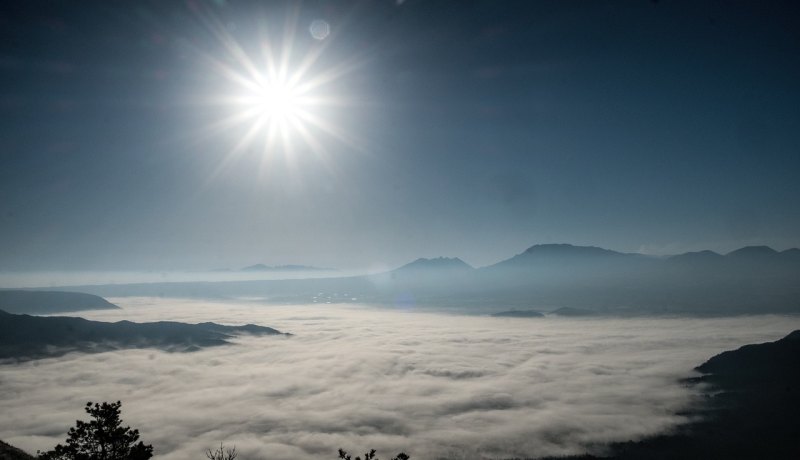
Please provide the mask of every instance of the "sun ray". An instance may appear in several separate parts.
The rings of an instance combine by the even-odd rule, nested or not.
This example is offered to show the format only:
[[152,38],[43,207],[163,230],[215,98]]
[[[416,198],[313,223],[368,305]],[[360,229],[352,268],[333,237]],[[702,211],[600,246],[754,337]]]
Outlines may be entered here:
[[284,158],[284,164],[294,163],[293,156],[305,152],[311,152],[323,162],[329,150],[322,138],[331,138],[350,147],[357,147],[357,142],[336,122],[326,119],[327,109],[347,106],[349,101],[330,92],[335,83],[358,68],[359,64],[356,59],[349,59],[322,69],[322,58],[331,46],[335,30],[321,38],[299,36],[300,20],[299,7],[288,9],[280,33],[275,34],[264,14],[256,20],[252,46],[246,46],[229,32],[218,17],[208,10],[198,12],[201,22],[220,46],[221,54],[195,49],[195,53],[205,65],[230,86],[218,96],[205,96],[199,99],[203,103],[213,105],[228,113],[203,128],[199,138],[218,135],[229,136],[242,132],[225,155],[215,173],[219,174],[235,160],[252,151],[258,151],[263,165],[274,164],[273,160],[276,155]]
[[222,174],[225,170],[236,157],[250,145],[253,139],[262,128],[262,120],[258,120],[250,126],[245,134],[233,148],[228,153],[212,173],[211,179],[215,178]]

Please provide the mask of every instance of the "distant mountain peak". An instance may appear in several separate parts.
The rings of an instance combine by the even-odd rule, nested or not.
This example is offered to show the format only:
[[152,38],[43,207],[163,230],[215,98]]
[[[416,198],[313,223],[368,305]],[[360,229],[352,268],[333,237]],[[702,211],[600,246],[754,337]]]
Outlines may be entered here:
[[525,250],[522,255],[560,256],[584,256],[607,255],[622,255],[622,253],[594,246],[579,246],[563,243],[556,244],[540,244],[534,245]]
[[628,254],[593,246],[579,246],[563,244],[539,244],[529,247],[524,252],[485,268],[490,269],[506,268],[519,269],[528,269],[532,267],[539,269],[554,269],[565,265],[576,266],[584,265],[588,267],[594,264],[603,264],[607,262],[631,259],[638,259],[645,256],[634,254]]
[[571,244],[565,243],[549,243],[545,244],[536,244],[528,248],[523,252],[528,253],[546,251],[556,251],[573,250],[579,247]]
[[399,268],[398,270],[471,270],[474,268],[459,258],[438,257],[436,258],[420,258]]
[[739,257],[762,256],[774,255],[778,253],[777,251],[768,246],[762,245],[756,246],[746,246],[728,253],[726,256]]

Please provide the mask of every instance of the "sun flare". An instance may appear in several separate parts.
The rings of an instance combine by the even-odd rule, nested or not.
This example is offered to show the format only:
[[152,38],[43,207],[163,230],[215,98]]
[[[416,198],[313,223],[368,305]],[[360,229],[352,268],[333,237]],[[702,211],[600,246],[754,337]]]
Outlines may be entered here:
[[246,102],[256,108],[261,116],[278,121],[283,121],[294,118],[299,115],[302,102],[296,88],[285,82],[275,81],[263,84],[254,95],[250,96]]
[[205,24],[222,46],[217,53],[200,52],[201,57],[214,71],[222,77],[231,93],[208,98],[210,102],[219,106],[222,115],[218,121],[204,130],[206,135],[238,133],[222,164],[247,152],[255,152],[268,163],[276,154],[289,159],[299,151],[310,152],[322,158],[331,137],[354,147],[355,143],[339,126],[328,119],[331,107],[347,105],[347,101],[337,95],[333,83],[354,69],[356,63],[349,61],[326,67],[321,64],[320,58],[332,41],[334,34],[320,34],[318,20],[313,23],[307,36],[298,33],[297,18],[290,18],[283,24],[284,33],[277,38],[267,33],[267,28],[263,23],[260,32],[252,35],[252,42],[244,43],[233,37],[213,15],[202,16]]

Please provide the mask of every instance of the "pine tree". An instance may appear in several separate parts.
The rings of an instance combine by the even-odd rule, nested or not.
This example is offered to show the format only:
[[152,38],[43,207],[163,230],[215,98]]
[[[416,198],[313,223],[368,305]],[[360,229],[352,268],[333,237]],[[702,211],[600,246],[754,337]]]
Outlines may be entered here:
[[87,403],[85,409],[92,419],[88,422],[78,420],[75,427],[70,428],[65,444],[59,444],[53,450],[39,454],[41,460],[146,460],[153,456],[153,445],[146,445],[141,441],[137,442],[139,438],[139,430],[123,427],[120,418],[121,401],[115,403]]

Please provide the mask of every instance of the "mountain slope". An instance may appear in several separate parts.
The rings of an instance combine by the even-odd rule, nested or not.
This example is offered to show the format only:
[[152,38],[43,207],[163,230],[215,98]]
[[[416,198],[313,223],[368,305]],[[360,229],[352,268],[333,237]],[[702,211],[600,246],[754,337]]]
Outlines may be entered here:
[[[777,384],[782,386],[786,382],[800,383],[800,330],[796,330],[779,341],[743,346],[736,350],[724,352],[715,356],[695,369],[707,375],[704,379],[720,386],[741,386],[742,384],[760,386]],[[800,392],[800,385],[793,390]]]
[[472,271],[473,267],[458,258],[453,258],[440,257],[431,259],[425,258],[420,258],[393,271],[395,272],[428,271]]
[[119,307],[98,296],[79,292],[44,291],[22,290],[0,290],[0,309],[10,313],[47,314],[51,313],[70,312],[85,310],[118,309]]
[[515,268],[529,266],[547,266],[554,267],[559,265],[589,263],[626,257],[632,257],[633,255],[591,246],[576,246],[568,244],[541,244],[529,247],[524,252],[486,268]]
[[674,459],[719,460],[748,460],[753,459],[792,460],[800,458],[800,424],[796,423],[800,402],[800,331],[795,331],[782,339],[774,342],[744,346],[736,350],[724,352],[711,358],[696,369],[705,374],[690,381],[706,385],[703,399],[687,413],[695,421],[677,428],[674,433],[656,436],[636,442],[615,443],[609,446],[607,456],[582,455],[558,458],[562,460],[661,460]]
[[732,251],[724,256],[728,258],[745,259],[756,259],[767,258],[778,254],[778,252],[767,246],[748,246]]
[[800,329],[775,342],[749,345],[714,356],[696,369],[705,375],[694,380],[709,385],[705,402],[698,412],[702,419],[683,428],[676,437],[667,436],[629,445],[629,450],[623,452],[620,459],[643,458],[764,459],[800,459],[800,424],[796,423],[800,403]]
[[62,355],[71,351],[97,352],[128,348],[159,348],[171,351],[192,351],[201,347],[226,345],[233,336],[241,334],[262,335],[278,335],[282,333],[274,329],[250,324],[243,326],[225,326],[214,323],[190,324],[173,322],[137,323],[126,321],[111,323],[91,321],[82,318],[68,317],[41,317],[12,314],[0,310],[0,360],[23,360]]
[[31,455],[23,451],[0,440],[0,460],[33,460],[36,458]]

